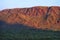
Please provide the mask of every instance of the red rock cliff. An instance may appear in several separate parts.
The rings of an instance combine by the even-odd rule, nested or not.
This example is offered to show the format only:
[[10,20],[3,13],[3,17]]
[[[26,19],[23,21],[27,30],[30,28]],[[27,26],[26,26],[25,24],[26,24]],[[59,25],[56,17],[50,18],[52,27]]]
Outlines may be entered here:
[[7,9],[0,11],[0,20],[2,20],[8,23],[14,24],[15,23],[23,24],[29,26],[31,26],[35,28],[42,29],[47,29],[56,30],[60,30],[60,7],[56,6],[48,7],[38,6],[38,7],[24,8],[17,8],[11,9]]

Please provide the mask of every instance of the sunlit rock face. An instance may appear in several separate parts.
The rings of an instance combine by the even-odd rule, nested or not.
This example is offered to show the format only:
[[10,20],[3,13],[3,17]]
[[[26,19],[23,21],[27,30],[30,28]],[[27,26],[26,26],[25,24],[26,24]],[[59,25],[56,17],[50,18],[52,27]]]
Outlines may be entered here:
[[9,9],[5,9],[0,11],[0,20],[2,20],[8,23],[12,24],[19,23],[17,24],[22,24],[33,27],[39,29],[43,29],[56,30],[60,30],[60,7],[56,6],[47,7],[39,6],[35,6],[37,7],[25,8],[19,8]]

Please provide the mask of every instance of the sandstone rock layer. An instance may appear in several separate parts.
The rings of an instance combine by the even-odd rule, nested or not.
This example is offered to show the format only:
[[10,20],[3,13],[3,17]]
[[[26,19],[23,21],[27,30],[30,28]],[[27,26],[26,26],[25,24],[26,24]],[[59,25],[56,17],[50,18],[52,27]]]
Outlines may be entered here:
[[9,9],[5,9],[0,11],[0,20],[2,20],[8,23],[12,24],[19,23],[17,24],[22,24],[33,27],[39,29],[43,29],[56,30],[60,30],[60,7],[56,6],[46,7],[40,6],[36,6],[38,7],[25,8],[19,8]]

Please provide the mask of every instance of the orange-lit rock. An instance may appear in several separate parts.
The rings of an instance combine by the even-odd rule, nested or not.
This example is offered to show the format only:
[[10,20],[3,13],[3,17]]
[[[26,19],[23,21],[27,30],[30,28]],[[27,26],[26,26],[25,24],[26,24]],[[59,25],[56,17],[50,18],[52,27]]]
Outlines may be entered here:
[[8,23],[13,24],[17,23],[22,24],[36,28],[41,29],[45,29],[56,30],[60,30],[60,7],[56,6],[48,7],[38,6],[38,7],[24,8],[19,8],[11,9],[7,9],[0,11],[0,20],[2,20]]

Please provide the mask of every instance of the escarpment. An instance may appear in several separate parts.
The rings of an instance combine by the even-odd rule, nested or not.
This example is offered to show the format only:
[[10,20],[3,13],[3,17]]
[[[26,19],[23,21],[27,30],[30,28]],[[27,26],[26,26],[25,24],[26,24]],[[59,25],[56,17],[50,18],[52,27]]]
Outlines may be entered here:
[[56,6],[46,7],[40,6],[36,6],[38,7],[25,8],[19,8],[9,9],[5,9],[0,11],[0,20],[2,20],[8,23],[12,24],[19,23],[17,24],[22,24],[33,27],[39,29],[43,29],[56,30],[60,30],[60,7]]

